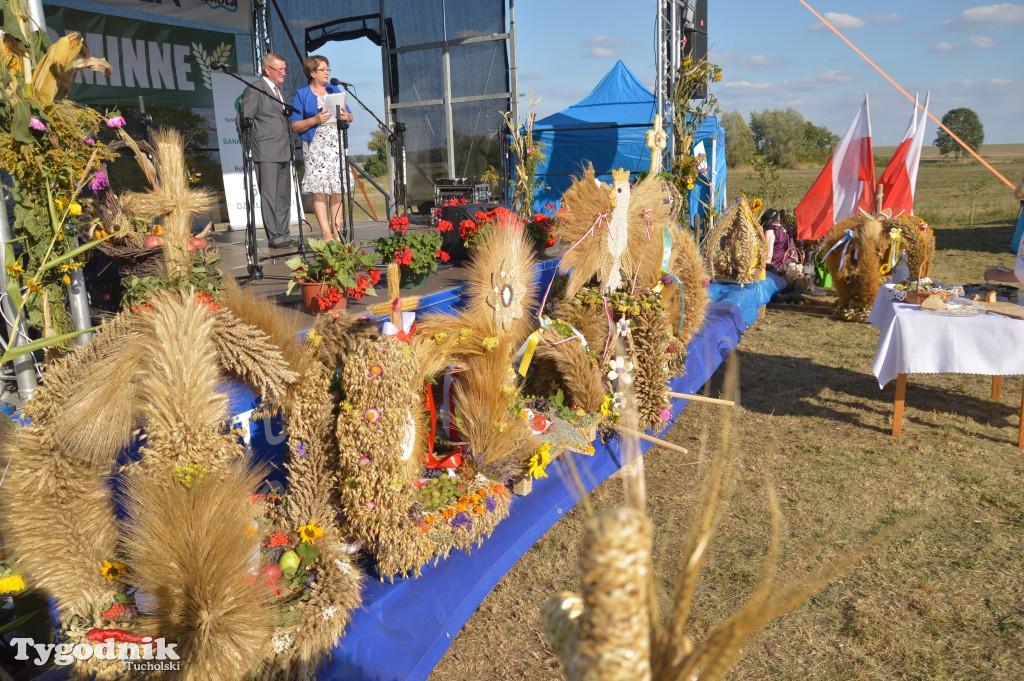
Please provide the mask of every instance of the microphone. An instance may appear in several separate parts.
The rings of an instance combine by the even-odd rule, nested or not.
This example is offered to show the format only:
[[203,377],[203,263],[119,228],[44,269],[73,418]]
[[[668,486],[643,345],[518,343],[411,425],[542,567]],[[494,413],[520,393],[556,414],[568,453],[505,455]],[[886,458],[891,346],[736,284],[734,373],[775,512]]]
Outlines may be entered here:
[[351,86],[351,84],[347,82],[341,81],[335,77],[330,80],[330,84],[337,86],[341,86],[347,88]]
[[221,70],[226,72],[230,70],[230,65],[223,62],[217,61],[215,60],[210,62],[210,70]]

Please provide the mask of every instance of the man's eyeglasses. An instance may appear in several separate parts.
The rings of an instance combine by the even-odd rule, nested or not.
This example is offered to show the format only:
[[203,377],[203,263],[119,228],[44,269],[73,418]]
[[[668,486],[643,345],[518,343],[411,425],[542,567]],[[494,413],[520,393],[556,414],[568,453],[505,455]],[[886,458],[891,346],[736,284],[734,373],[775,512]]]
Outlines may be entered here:
[[282,75],[286,75],[287,67],[279,67],[281,68],[274,67],[270,67],[268,66],[269,69],[274,71]]

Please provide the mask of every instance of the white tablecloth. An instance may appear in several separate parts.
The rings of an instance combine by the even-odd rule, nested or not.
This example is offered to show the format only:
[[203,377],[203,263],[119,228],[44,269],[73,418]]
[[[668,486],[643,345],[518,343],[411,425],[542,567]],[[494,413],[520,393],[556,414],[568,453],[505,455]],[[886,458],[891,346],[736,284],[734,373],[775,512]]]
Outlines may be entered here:
[[880,329],[878,349],[872,368],[882,388],[899,374],[938,373],[955,373],[999,376],[1024,375],[1024,321],[989,313],[969,316],[953,316],[922,310],[920,306],[901,303],[891,299],[889,289],[884,286],[879,289],[868,320]]

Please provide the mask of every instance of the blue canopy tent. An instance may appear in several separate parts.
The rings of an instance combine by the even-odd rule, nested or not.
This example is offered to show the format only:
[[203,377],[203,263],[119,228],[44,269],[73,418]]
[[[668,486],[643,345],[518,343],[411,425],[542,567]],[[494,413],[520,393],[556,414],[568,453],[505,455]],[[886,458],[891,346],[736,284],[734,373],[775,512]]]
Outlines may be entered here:
[[547,157],[537,169],[537,182],[549,186],[535,193],[534,208],[539,210],[549,203],[556,203],[571,184],[573,177],[581,174],[588,162],[593,164],[599,180],[611,183],[611,169],[624,168],[634,173],[649,170],[649,149],[645,145],[647,132],[657,111],[656,98],[620,60],[613,67],[586,97],[570,107],[536,122],[534,128],[534,140],[543,143]]
[[699,180],[688,194],[688,202],[690,218],[699,213],[705,215],[707,210],[702,210],[702,206],[710,206],[714,195],[714,204],[717,214],[721,215],[726,207],[726,186],[727,170],[725,148],[725,131],[716,116],[708,116],[695,134],[692,149],[693,154],[704,153],[707,161],[707,171],[701,173]]
[[[534,194],[534,211],[540,211],[549,203],[558,204],[562,195],[570,186],[574,177],[580,175],[588,163],[593,164],[598,179],[611,184],[611,170],[624,168],[634,173],[649,170],[650,149],[646,145],[646,133],[652,126],[657,107],[655,95],[641,83],[622,61],[618,61],[585,98],[557,113],[537,121],[534,127],[534,140],[543,143],[547,157],[537,168],[537,183],[548,186]],[[724,210],[726,173],[725,152],[725,132],[716,117],[708,117],[695,135],[694,146],[703,149],[709,164],[708,170],[689,194],[690,217],[701,211],[701,205],[710,205],[712,185],[718,214]]]

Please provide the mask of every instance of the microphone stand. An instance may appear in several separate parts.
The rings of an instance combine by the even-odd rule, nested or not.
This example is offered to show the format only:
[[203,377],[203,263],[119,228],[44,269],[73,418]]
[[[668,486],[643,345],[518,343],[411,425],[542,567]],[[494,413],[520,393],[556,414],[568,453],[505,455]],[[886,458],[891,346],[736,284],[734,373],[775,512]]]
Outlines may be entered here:
[[389,126],[376,115],[353,91],[349,89],[349,85],[336,79],[332,79],[332,84],[339,85],[377,122],[379,127],[388,137],[388,141],[392,148],[396,158],[396,171],[395,202],[396,210],[399,205],[406,207],[406,167],[404,137],[404,133],[407,128],[406,124],[395,122],[393,128]]
[[341,168],[343,210],[345,226],[345,234],[343,241],[351,244],[354,240],[354,231],[352,197],[349,184],[350,178],[347,155],[348,151],[348,134],[349,122],[342,118],[343,111],[340,105],[336,105],[335,120],[338,130],[339,155]]
[[[240,138],[243,154],[243,180],[246,192],[246,223],[245,248],[248,276],[255,281],[265,279],[258,251],[255,223],[255,199],[253,185],[254,170],[251,155],[251,142],[250,137],[253,126],[253,120],[245,117],[240,97],[238,114]],[[310,252],[307,248],[303,228],[303,223],[309,224],[302,209],[301,194],[295,175],[294,160],[294,144],[289,143],[290,156],[289,165],[299,220],[299,243],[297,251],[279,254],[265,258],[274,262],[279,258],[295,255],[305,258]],[[296,110],[291,105],[281,102],[273,95],[257,87],[236,74],[231,72],[226,64],[220,64],[218,70],[240,82],[247,88],[273,100],[275,104],[283,105],[283,115],[289,116]],[[278,279],[288,279],[291,277],[272,277]]]

